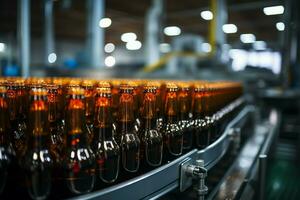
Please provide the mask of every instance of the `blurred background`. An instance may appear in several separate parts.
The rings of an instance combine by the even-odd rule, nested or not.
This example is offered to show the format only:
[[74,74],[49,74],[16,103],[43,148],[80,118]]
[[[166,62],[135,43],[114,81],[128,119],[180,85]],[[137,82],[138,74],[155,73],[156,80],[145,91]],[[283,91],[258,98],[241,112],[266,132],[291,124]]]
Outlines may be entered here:
[[183,1],[167,0],[132,0],[128,2],[119,0],[20,0],[2,0],[0,4],[0,58],[1,74],[5,76],[84,76],[101,78],[116,77],[196,79],[230,79],[253,80],[261,86],[270,83],[287,87],[299,85],[297,79],[299,72],[296,68],[299,55],[298,26],[297,6],[291,6],[298,1],[262,0],[211,0],[203,1],[187,0]]

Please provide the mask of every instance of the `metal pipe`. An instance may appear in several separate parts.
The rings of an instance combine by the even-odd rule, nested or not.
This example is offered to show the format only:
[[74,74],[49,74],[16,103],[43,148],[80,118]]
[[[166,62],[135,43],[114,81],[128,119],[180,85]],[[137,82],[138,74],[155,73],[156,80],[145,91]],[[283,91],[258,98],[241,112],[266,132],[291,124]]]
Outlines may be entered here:
[[49,64],[48,57],[51,53],[55,53],[54,38],[54,30],[53,26],[54,22],[53,15],[53,0],[44,0],[44,17],[45,21],[44,26],[44,33],[45,51],[45,55],[44,62]]
[[19,0],[19,6],[18,33],[19,41],[21,45],[20,49],[21,67],[21,72],[22,76],[26,78],[30,75],[30,67],[29,69],[30,61],[30,0]]
[[222,29],[222,27],[227,21],[227,9],[226,5],[225,0],[211,0],[211,10],[213,14],[213,18],[210,22],[209,31],[209,41],[212,47],[211,55],[214,55],[218,57],[221,57],[223,44],[224,45],[226,42],[226,37]]
[[146,62],[149,65],[154,63],[158,61],[160,57],[159,47],[161,30],[161,26],[163,7],[163,0],[153,0],[153,4],[149,10],[146,17],[146,21],[145,25],[146,33]]
[[104,10],[105,4],[104,0],[89,0],[88,2],[87,0],[88,6],[88,37],[88,49],[90,57],[90,65],[94,68],[100,68],[104,66],[103,57],[104,59],[104,29],[99,27],[99,22],[104,16]]

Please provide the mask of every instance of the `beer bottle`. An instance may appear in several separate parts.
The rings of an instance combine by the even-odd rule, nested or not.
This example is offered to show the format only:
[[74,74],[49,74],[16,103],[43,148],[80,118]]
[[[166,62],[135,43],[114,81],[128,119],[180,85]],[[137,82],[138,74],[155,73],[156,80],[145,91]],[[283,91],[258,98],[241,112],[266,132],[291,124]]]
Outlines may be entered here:
[[99,170],[99,176],[103,182],[108,183],[112,183],[117,179],[119,172],[120,149],[114,138],[113,133],[115,129],[113,125],[111,113],[112,109],[111,101],[112,103],[111,94],[111,90],[109,82],[101,82],[96,89],[96,95],[94,125],[94,133],[93,148],[96,158],[97,169]]
[[163,138],[161,132],[157,132],[157,112],[156,108],[157,106],[156,91],[156,87],[149,83],[144,87],[143,104],[141,122],[140,134],[141,146],[141,150],[140,154],[141,162],[149,166],[155,167],[161,165],[163,152]]
[[64,143],[63,139],[64,137],[64,131],[61,125],[61,122],[59,112],[58,86],[52,84],[48,84],[47,87],[48,92],[47,96],[48,102],[48,113],[49,129],[51,141],[50,146],[51,153],[53,157],[55,164],[59,164],[61,160],[61,155],[63,148]]
[[43,87],[37,86],[30,89],[30,102],[28,120],[28,128],[29,144],[27,150],[25,154],[23,163],[26,175],[26,181],[28,185],[28,191],[31,198],[36,199],[43,199],[47,198],[50,193],[51,189],[51,173],[53,161],[47,144],[49,141],[49,133],[47,115],[48,110],[47,101],[47,92]]
[[190,116],[191,104],[191,100],[189,95],[190,91],[189,85],[186,83],[181,83],[180,86],[180,90],[178,95],[179,113],[179,125],[183,132],[183,149],[189,150],[192,146],[192,135],[193,137],[192,130],[192,120]]
[[132,87],[125,84],[120,86],[119,108],[119,114],[117,134],[120,146],[121,146],[122,161],[122,165],[125,171],[130,172],[137,172],[139,168],[140,162],[139,154],[140,152],[140,141],[134,126],[135,122],[133,110],[134,106],[133,89]]
[[67,97],[66,116],[66,148],[64,151],[62,166],[62,168],[66,184],[70,191],[75,194],[80,194],[84,193],[89,192],[93,189],[95,180],[95,159],[93,154],[87,142],[87,131],[86,127],[85,112],[84,91],[79,85],[73,84],[67,88],[68,93]]
[[27,142],[27,138],[25,133],[26,129],[26,124],[23,117],[20,114],[20,104],[22,104],[19,93],[21,83],[12,79],[11,79],[7,81],[7,96],[9,115],[10,125],[11,129],[12,141],[13,147],[16,153],[17,158],[21,158],[24,154],[26,152]]
[[164,123],[164,133],[163,137],[164,137],[165,148],[167,156],[169,155],[169,158],[173,158],[174,156],[178,156],[182,154],[183,144],[183,133],[179,127],[178,124],[178,105],[177,96],[178,88],[176,84],[172,83],[167,83],[166,86],[166,90],[164,104],[164,114],[165,118]]
[[194,136],[195,142],[194,142],[197,148],[201,149],[206,147],[209,143],[209,134],[207,125],[204,119],[205,119],[205,95],[204,97],[206,88],[204,84],[195,84],[194,88],[193,101],[193,106],[194,114],[193,112],[194,124]]
[[6,116],[8,112],[8,106],[6,96],[6,88],[5,86],[1,84],[0,87],[0,156],[0,194],[2,193],[6,184],[6,181],[8,173],[8,168],[11,162],[12,157],[13,155],[9,137],[9,118]]
[[92,80],[83,80],[82,84],[81,84],[84,89],[85,101],[85,108],[86,124],[88,132],[88,142],[90,145],[93,139],[93,127],[94,113],[95,97],[94,88],[94,84]]

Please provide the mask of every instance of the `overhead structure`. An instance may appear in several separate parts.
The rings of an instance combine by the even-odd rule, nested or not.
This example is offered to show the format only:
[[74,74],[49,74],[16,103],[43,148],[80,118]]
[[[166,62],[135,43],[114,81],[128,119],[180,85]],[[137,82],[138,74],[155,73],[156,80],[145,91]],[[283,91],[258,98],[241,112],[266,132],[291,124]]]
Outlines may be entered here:
[[224,33],[222,28],[225,23],[226,25],[227,19],[227,8],[225,0],[212,0],[210,1],[211,5],[211,9],[214,17],[213,18],[210,22],[209,33],[209,41],[212,47],[212,49],[211,53],[219,58],[222,53],[222,50],[223,46],[226,42],[226,36]]
[[55,54],[54,34],[54,30],[53,25],[54,25],[53,14],[53,0],[45,0],[44,3],[44,17],[45,21],[44,26],[44,36],[45,48],[44,63],[49,64],[53,63],[51,61],[50,59],[49,61],[49,56],[50,58],[51,54]]
[[19,13],[18,18],[18,36],[20,47],[20,57],[21,73],[23,77],[28,77],[30,74],[30,23],[30,0],[19,0],[19,5],[18,9]]
[[89,56],[89,58],[90,64],[92,68],[100,68],[104,67],[104,28],[99,27],[99,22],[104,16],[105,1],[103,0],[89,0],[87,1],[88,19],[87,17],[88,22],[87,41],[87,52]]
[[161,39],[162,30],[163,6],[163,0],[152,0],[152,5],[147,13],[145,26],[146,34],[145,39],[146,37],[146,51],[145,49],[146,55],[146,63],[149,65],[153,63],[158,61],[160,57],[160,52],[158,51]]

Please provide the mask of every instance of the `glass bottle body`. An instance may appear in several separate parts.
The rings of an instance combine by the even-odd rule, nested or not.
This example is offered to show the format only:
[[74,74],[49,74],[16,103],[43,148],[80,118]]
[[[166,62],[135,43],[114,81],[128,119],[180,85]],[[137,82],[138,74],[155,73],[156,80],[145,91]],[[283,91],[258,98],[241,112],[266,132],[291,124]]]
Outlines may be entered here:
[[115,181],[118,177],[119,171],[120,153],[120,149],[117,143],[114,138],[114,132],[116,131],[113,125],[111,113],[112,109],[111,104],[111,90],[109,86],[105,88],[97,88],[96,105],[94,123],[94,134],[93,149],[95,153],[96,158],[97,168],[99,172],[99,176],[102,181],[107,183],[111,183]]
[[66,116],[66,129],[67,133],[66,146],[65,153],[63,157],[62,167],[65,181],[67,186],[72,193],[76,194],[80,194],[84,193],[89,192],[93,189],[95,180],[95,159],[94,155],[87,142],[87,133],[85,119],[84,106],[85,108],[83,90],[78,87],[68,88],[69,97],[68,98]]
[[29,125],[28,127],[29,143],[28,147],[23,159],[24,166],[28,188],[29,195],[34,199],[44,199],[48,197],[50,193],[51,189],[51,183],[52,169],[53,161],[47,144],[49,141],[49,131],[48,127],[47,115],[48,109],[46,99],[46,90],[39,88],[35,88],[30,91],[31,92],[30,97],[31,101],[29,111],[28,119]]

